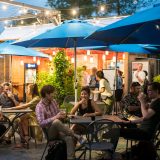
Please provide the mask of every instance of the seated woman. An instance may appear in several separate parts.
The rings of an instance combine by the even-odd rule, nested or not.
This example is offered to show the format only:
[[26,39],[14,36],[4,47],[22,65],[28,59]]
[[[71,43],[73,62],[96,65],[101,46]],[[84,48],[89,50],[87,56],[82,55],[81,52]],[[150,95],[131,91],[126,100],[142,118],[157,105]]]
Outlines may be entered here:
[[33,112],[25,115],[21,117],[20,125],[21,133],[22,131],[22,136],[24,136],[24,138],[27,142],[29,140],[29,136],[28,129],[29,125],[28,121],[30,118],[30,125],[32,126],[36,126],[37,128],[36,127],[37,132],[35,136],[36,140],[41,141],[42,141],[43,134],[42,133],[41,129],[38,124],[37,121],[35,113],[35,108],[38,103],[39,103],[40,99],[39,95],[38,88],[37,84],[29,84],[27,90],[28,96],[31,96],[32,100],[27,103],[19,105],[20,106],[13,107],[10,109],[24,109],[29,108],[33,110]]
[[[91,117],[98,116],[102,115],[102,113],[98,106],[97,105],[94,101],[94,100],[89,99],[90,95],[90,90],[88,86],[86,86],[82,88],[81,91],[80,101],[77,103],[75,105],[71,111],[70,115],[75,115],[76,112],[78,112],[78,115],[85,117]],[[76,124],[77,125],[73,125],[71,128],[75,133],[80,134],[84,134],[84,132],[86,128],[85,126],[81,126]]]

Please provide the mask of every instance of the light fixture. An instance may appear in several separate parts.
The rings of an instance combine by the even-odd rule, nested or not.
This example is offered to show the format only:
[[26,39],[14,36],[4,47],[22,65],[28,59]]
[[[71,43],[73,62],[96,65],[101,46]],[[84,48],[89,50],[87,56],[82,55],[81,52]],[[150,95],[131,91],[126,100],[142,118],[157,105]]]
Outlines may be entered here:
[[50,15],[50,11],[46,10],[45,13],[45,15]]
[[89,57],[90,53],[90,50],[87,50],[87,54]]
[[21,24],[24,24],[24,22],[25,21],[21,20]]
[[52,56],[49,56],[49,60],[52,61]]
[[117,57],[113,56],[112,61],[115,62],[116,62],[116,58]]
[[106,55],[104,53],[102,57],[103,61],[107,60],[106,59]]
[[33,61],[36,62],[36,57],[33,57]]
[[22,66],[24,65],[24,61],[22,59],[20,62],[21,67]]
[[100,11],[103,12],[105,11],[105,6],[103,5],[100,6]]
[[123,60],[125,59],[125,54],[124,52],[122,56]]
[[91,55],[90,59],[90,63],[93,63],[94,61],[93,57]]
[[37,63],[37,65],[40,65],[40,60],[38,58]]
[[71,63],[74,63],[74,58],[72,56],[71,61]]
[[54,52],[53,50],[52,55],[55,56],[56,54],[55,50]]
[[87,57],[88,56],[84,55],[84,61],[87,61]]
[[77,15],[77,9],[72,9],[72,14],[73,16]]
[[8,7],[6,5],[2,5],[2,10],[7,10]]
[[105,51],[105,55],[109,55],[109,51]]

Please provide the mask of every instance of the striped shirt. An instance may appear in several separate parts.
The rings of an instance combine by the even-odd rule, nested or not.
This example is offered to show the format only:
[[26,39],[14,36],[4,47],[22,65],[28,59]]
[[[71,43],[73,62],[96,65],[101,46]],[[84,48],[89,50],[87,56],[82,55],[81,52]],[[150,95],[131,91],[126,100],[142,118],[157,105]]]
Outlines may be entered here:
[[57,101],[53,100],[49,103],[50,102],[45,101],[45,99],[43,99],[37,104],[36,109],[36,115],[38,122],[42,128],[45,127],[46,127],[50,126],[51,122],[55,120],[53,119],[56,119],[56,116],[59,112],[59,107],[56,102]]

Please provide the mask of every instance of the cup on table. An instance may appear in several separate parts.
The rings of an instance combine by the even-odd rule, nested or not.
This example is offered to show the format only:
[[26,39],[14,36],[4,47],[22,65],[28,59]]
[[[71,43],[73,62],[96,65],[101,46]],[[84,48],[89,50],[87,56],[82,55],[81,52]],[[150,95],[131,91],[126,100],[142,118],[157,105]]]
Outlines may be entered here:
[[94,121],[95,121],[95,116],[91,116],[91,120]]

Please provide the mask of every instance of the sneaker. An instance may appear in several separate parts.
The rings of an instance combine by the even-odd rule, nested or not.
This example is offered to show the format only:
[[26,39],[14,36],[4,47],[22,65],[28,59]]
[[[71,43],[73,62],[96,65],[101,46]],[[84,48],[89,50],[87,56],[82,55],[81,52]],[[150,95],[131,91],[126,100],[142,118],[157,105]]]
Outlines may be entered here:
[[86,142],[86,138],[85,140],[81,135],[80,138],[79,137],[78,141],[81,145],[85,143]]

